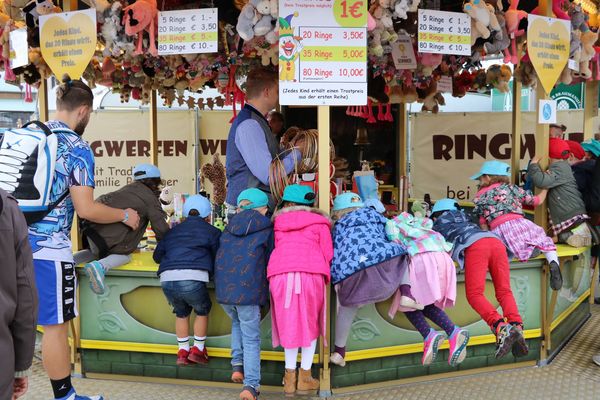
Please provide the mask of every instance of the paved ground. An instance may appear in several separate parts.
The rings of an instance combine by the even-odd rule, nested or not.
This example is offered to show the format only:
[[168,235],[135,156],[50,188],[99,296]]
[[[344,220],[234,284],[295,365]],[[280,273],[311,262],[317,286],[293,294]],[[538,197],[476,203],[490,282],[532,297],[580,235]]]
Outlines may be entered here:
[[[333,395],[334,399],[347,400],[397,400],[401,399],[420,400],[460,400],[465,399],[488,400],[509,400],[526,399],[561,400],[566,399],[587,400],[600,400],[600,368],[591,362],[591,356],[600,350],[600,306],[593,306],[593,315],[579,332],[549,366],[524,368],[502,372],[484,373],[472,376],[438,380],[432,382],[411,384],[341,395]],[[230,389],[218,389],[177,385],[126,382],[85,379],[74,379],[74,383],[81,393],[90,394],[102,393],[108,400],[191,399],[197,400],[206,399],[215,400],[236,399],[240,390]],[[51,389],[43,371],[40,361],[35,359],[30,391],[25,400],[51,399]],[[276,393],[265,393],[260,399],[282,399],[283,395]]]

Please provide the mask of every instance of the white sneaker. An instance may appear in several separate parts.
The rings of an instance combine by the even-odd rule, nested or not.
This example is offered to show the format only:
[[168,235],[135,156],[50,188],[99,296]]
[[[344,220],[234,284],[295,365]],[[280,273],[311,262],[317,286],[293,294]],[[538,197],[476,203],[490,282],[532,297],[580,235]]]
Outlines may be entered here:
[[407,296],[401,296],[400,301],[400,305],[407,308],[411,308],[417,310],[423,310],[424,306]]
[[599,354],[592,356],[592,360],[596,365],[600,366],[600,354]]
[[339,353],[335,352],[330,355],[330,362],[341,367],[343,367],[347,364],[346,363],[344,359]]

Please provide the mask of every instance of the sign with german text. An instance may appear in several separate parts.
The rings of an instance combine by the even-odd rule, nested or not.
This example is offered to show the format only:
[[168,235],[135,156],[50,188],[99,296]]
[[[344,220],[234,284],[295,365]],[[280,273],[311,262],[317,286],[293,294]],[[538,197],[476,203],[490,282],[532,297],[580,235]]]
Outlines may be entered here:
[[464,13],[448,12],[423,9],[418,9],[418,52],[423,53],[449,54],[471,56],[471,17]]
[[367,0],[337,0],[333,1],[313,0],[279,0],[279,78],[280,104],[285,105],[365,105],[367,101]]
[[205,9],[198,9],[160,12],[158,18],[158,49],[159,55],[189,54],[202,53],[213,53],[218,51],[218,8],[207,8]]

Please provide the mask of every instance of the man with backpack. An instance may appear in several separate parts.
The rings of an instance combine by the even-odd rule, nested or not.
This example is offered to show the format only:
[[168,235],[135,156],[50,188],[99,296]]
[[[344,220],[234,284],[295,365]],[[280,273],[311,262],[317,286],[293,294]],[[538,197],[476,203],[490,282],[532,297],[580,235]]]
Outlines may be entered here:
[[[139,221],[138,213],[131,209],[123,210],[109,207],[94,201],[94,157],[89,145],[81,137],[89,121],[93,104],[93,93],[85,83],[65,76],[57,91],[57,111],[53,120],[40,127],[45,134],[40,134],[40,130],[23,130],[7,131],[0,145],[0,186],[12,186],[12,194],[18,201],[29,223],[29,239],[33,253],[36,284],[40,301],[39,306],[38,324],[43,326],[42,353],[44,367],[50,379],[55,399],[68,400],[103,400],[102,396],[89,397],[77,395],[71,384],[71,370],[68,340],[68,322],[77,316],[76,277],[70,234],[75,211],[80,218],[99,223],[110,223],[121,222],[133,229],[137,228]],[[35,148],[30,139],[38,135],[44,149]],[[12,169],[6,166],[5,160],[12,161]],[[43,183],[43,176],[52,178]],[[45,153],[53,155],[43,159]],[[39,202],[40,198],[48,202]]]

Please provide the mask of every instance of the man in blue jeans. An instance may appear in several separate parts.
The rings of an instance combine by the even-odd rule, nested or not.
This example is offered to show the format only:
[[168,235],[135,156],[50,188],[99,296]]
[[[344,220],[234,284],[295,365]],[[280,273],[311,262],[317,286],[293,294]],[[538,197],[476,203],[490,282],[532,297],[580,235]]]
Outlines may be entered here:
[[261,315],[260,308],[268,302],[268,284],[266,276],[266,269],[269,256],[273,246],[273,224],[267,216],[269,198],[261,189],[251,188],[241,192],[237,198],[238,212],[231,219],[221,237],[215,263],[214,276],[217,300],[232,320],[231,348],[232,358],[232,381],[244,384],[240,397],[243,400],[254,400],[258,398],[260,382],[260,325]]

